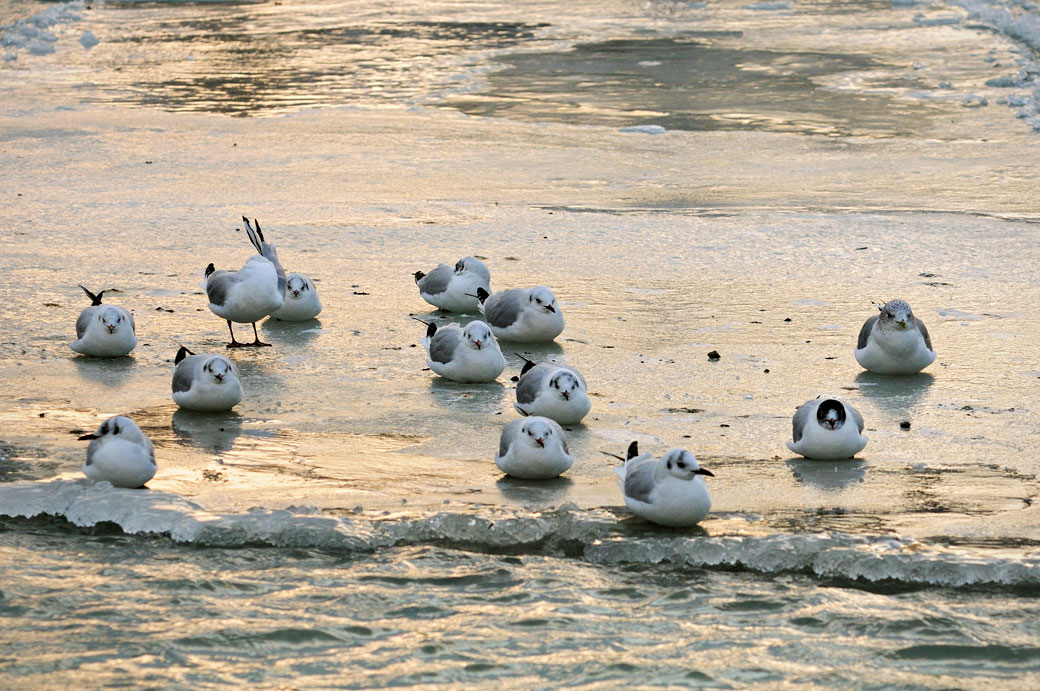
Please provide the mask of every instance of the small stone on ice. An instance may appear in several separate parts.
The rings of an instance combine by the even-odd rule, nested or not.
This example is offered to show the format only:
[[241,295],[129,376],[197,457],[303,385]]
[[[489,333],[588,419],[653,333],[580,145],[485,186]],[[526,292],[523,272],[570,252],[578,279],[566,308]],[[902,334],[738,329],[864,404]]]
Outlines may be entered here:
[[708,356],[709,360],[715,361],[720,359],[720,355],[717,350],[713,350],[708,353]]
[[904,430],[910,429],[911,425],[912,424],[908,421],[904,421],[900,422],[900,428]]

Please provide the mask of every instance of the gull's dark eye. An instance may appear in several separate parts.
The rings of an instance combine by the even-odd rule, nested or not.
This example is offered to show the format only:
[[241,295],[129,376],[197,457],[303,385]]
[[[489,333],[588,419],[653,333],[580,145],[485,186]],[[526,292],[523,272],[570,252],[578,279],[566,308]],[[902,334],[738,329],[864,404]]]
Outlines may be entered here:
[[108,427],[107,422],[102,425],[100,432],[101,431],[102,436],[107,434],[108,432]]
[[666,465],[668,470],[670,470],[672,466],[672,462],[670,461],[668,461]]

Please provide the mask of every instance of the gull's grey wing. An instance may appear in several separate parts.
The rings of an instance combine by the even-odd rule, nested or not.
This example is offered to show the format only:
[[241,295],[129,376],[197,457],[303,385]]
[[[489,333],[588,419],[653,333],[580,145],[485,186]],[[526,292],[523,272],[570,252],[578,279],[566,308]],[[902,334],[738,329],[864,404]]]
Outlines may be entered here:
[[800,406],[796,411],[792,420],[793,436],[793,440],[796,444],[802,438],[806,424],[809,422],[811,413],[815,408],[813,404],[818,402],[814,399]]
[[76,327],[77,339],[82,338],[94,315],[95,311],[92,306],[83,310],[77,320]]
[[624,485],[624,496],[646,503],[650,502],[651,495],[656,485],[654,474],[659,460],[651,456],[637,463],[631,464],[626,470]]
[[93,458],[95,454],[99,449],[101,444],[101,439],[93,439],[88,446],[87,450],[86,459],[85,465],[93,465]]
[[446,264],[440,264],[417,282],[421,292],[432,295],[436,295],[444,292],[447,288],[454,274],[454,269]]
[[172,389],[174,393],[186,391],[190,390],[195,377],[195,370],[198,356],[191,356],[184,359],[175,366],[172,383]]
[[455,351],[462,339],[462,329],[448,327],[437,330],[430,340],[429,347],[430,359],[436,362],[445,364],[451,361]]
[[921,320],[915,319],[919,331],[923,337],[926,346],[930,351],[934,351],[927,329]]
[[206,290],[210,303],[221,306],[225,303],[228,293],[233,285],[240,280],[236,274],[222,270],[218,270],[209,275],[206,281]]
[[522,404],[533,402],[539,393],[544,387],[544,383],[546,379],[557,366],[543,363],[533,367],[520,377],[517,385],[516,392],[517,401]]
[[524,422],[523,417],[512,421],[505,426],[501,435],[498,456],[503,458],[507,454],[517,430]]
[[864,429],[864,421],[860,412],[848,404],[843,404],[845,408],[847,415],[857,426],[860,433],[862,433]]
[[523,310],[523,295],[527,292],[521,289],[510,289],[492,296],[484,302],[484,314],[489,325],[499,328],[507,328],[516,322]]
[[857,350],[862,349],[867,345],[869,336],[875,324],[878,320],[878,316],[874,316],[866,320],[861,329],[858,339]]

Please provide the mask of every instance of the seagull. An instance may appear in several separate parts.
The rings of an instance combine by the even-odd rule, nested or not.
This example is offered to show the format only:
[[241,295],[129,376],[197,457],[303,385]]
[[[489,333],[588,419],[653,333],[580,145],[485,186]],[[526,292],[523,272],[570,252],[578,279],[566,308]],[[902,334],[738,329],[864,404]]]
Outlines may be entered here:
[[702,476],[715,477],[710,471],[700,468],[694,455],[685,449],[677,448],[670,449],[659,460],[649,453],[639,455],[637,442],[633,441],[629,446],[624,465],[615,469],[628,508],[637,515],[657,524],[670,527],[689,527],[701,521],[711,508],[711,498]]
[[305,275],[298,273],[288,273],[286,282],[283,305],[270,315],[276,320],[295,322],[306,321],[314,318],[321,312],[322,306],[313,282]]
[[464,328],[455,323],[439,328],[434,324],[419,319],[429,327],[422,343],[427,353],[427,365],[436,373],[445,378],[460,382],[493,382],[505,368],[505,360],[498,345],[487,324],[479,320],[471,322]]
[[485,317],[496,337],[501,340],[517,342],[550,342],[564,330],[564,320],[553,294],[547,287],[537,286],[530,289],[511,289],[490,295],[482,288],[477,289],[480,311]]
[[192,410],[208,412],[229,410],[243,399],[243,391],[235,365],[223,355],[196,355],[182,345],[176,355],[172,383],[173,399],[179,406]]
[[923,322],[915,318],[908,303],[902,300],[891,300],[879,307],[880,314],[866,320],[860,332],[857,346],[854,352],[857,362],[867,370],[881,374],[915,374],[933,362],[936,356],[927,330]]
[[95,433],[80,436],[79,440],[91,440],[82,469],[87,478],[93,482],[107,481],[117,488],[140,488],[154,476],[157,469],[152,442],[129,417],[115,416],[103,422]]
[[537,364],[517,353],[525,362],[516,389],[516,402],[513,406],[519,414],[526,416],[536,415],[550,418],[562,425],[576,424],[582,420],[592,407],[587,392],[587,385],[583,376],[575,369],[569,366],[552,363]]
[[102,304],[103,290],[95,294],[81,285],[79,286],[93,302],[82,311],[76,323],[77,340],[70,343],[70,347],[75,351],[82,354],[99,357],[118,357],[128,354],[136,345],[135,324],[132,314],[121,307]]
[[[205,285],[211,311],[227,321],[232,340],[226,347],[263,346],[271,345],[260,341],[256,328],[256,322],[279,309],[283,305],[286,283],[286,276],[278,260],[274,246],[264,241],[264,236],[257,220],[255,231],[247,218],[243,216],[248,237],[260,256],[252,256],[238,272],[217,271],[211,262],[205,270]],[[253,324],[255,339],[251,344],[238,342],[234,337],[232,322]]]
[[468,256],[461,258],[453,267],[442,263],[427,274],[417,270],[413,275],[420,291],[420,296],[427,302],[445,311],[476,314],[480,305],[474,295],[479,287],[490,292],[490,273],[485,264],[474,257]]
[[786,442],[787,447],[792,451],[807,458],[821,460],[835,460],[851,458],[865,447],[868,439],[860,435],[864,428],[863,417],[854,407],[835,398],[824,395],[820,395],[800,406],[793,415],[793,440]]
[[495,457],[495,462],[498,468],[508,475],[521,479],[548,479],[556,477],[571,467],[573,460],[569,453],[563,431],[559,424],[548,418],[535,416],[511,421],[504,428],[501,435],[499,450]]

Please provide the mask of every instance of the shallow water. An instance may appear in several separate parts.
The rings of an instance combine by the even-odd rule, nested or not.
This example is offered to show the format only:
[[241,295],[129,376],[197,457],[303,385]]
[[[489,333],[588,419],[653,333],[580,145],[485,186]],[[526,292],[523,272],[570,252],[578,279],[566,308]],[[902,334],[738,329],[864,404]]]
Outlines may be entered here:
[[[482,5],[287,3],[25,5],[54,17],[49,54],[6,25],[0,122],[4,316],[0,337],[0,512],[12,517],[0,529],[5,644],[18,652],[0,663],[6,685],[36,687],[66,683],[210,686],[473,684],[614,686],[623,682],[769,688],[787,685],[929,688],[1036,683],[1038,558],[1037,275],[1035,60],[1025,29],[1009,39],[999,16],[970,5],[650,3]],[[555,345],[504,349],[510,364],[497,385],[453,385],[425,371],[415,316],[446,322],[419,299],[410,274],[468,254],[485,256],[496,288],[545,283],[558,295],[568,326]],[[287,269],[315,277],[326,310],[310,324],[261,323],[270,350],[234,352],[247,398],[226,416],[177,411],[168,389],[176,348],[222,351],[227,327],[207,310],[200,285],[206,263],[236,269],[252,251],[237,226],[242,212],[259,218]],[[567,434],[576,465],[549,484],[503,479],[491,461],[501,427],[511,419],[516,352],[576,365],[591,384],[593,413]],[[712,471],[713,512],[698,530],[658,531],[623,510],[609,457],[636,438],[645,451],[685,445]],[[922,376],[890,379],[862,373],[851,355],[857,332],[876,302],[900,296],[926,321],[940,357]],[[146,493],[87,486],[77,479],[84,449],[74,437],[115,413],[130,414],[154,441],[160,470]],[[844,393],[864,413],[870,443],[857,460],[829,464],[792,458],[785,446],[794,407],[820,392]],[[130,357],[104,362],[73,356],[67,345],[84,300],[78,282],[135,311],[140,344]],[[664,127],[663,135],[620,130],[634,125]]]

